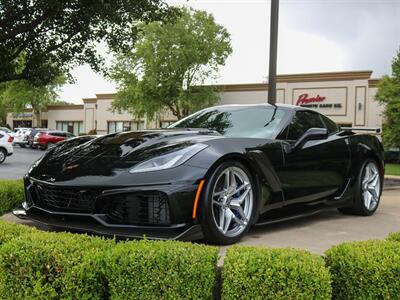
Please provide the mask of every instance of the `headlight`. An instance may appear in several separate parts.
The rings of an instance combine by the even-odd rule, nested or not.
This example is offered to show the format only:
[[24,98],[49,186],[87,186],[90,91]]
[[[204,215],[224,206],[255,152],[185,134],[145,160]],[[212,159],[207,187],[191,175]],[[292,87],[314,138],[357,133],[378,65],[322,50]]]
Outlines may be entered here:
[[188,160],[196,154],[207,147],[209,145],[201,144],[195,144],[177,151],[160,156],[153,158],[138,164],[132,168],[129,172],[132,173],[136,173],[154,171],[162,170],[171,168],[176,167],[182,164]]

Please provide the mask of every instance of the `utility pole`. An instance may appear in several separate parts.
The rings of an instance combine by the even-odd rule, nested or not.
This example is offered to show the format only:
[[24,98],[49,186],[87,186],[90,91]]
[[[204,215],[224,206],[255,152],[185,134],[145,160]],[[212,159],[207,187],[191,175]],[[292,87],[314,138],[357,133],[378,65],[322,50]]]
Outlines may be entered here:
[[278,31],[278,26],[279,4],[279,0],[271,0],[271,5],[270,28],[270,41],[269,64],[268,88],[268,103],[274,105],[275,105],[276,101],[276,80],[277,58],[277,53]]

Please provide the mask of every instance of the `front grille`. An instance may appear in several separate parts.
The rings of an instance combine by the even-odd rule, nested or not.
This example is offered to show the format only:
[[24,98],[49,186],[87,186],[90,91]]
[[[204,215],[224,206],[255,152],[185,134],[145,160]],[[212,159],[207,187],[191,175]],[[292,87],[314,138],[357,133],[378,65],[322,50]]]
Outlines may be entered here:
[[117,223],[124,224],[147,225],[170,225],[170,214],[169,210],[168,199],[165,194],[157,192],[151,193],[129,194],[121,196],[117,199],[113,200],[110,206],[108,207],[107,212],[108,217],[113,221]]
[[92,210],[94,199],[93,192],[84,190],[74,189],[69,189],[51,186],[43,185],[36,185],[36,190],[38,197],[39,206],[50,209],[55,209],[58,211],[66,211],[86,213],[90,213]]

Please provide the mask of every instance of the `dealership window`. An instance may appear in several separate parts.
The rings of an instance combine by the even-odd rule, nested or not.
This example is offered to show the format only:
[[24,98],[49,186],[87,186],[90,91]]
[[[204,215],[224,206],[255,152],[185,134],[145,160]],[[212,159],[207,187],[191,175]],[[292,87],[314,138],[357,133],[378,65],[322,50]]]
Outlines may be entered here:
[[160,121],[160,128],[166,128],[172,124],[176,122],[177,121]]
[[109,134],[113,133],[126,131],[143,130],[144,128],[144,121],[108,121],[108,132]]
[[56,129],[62,131],[68,132],[73,134],[76,136],[77,136],[84,133],[84,130],[83,121],[56,121]]

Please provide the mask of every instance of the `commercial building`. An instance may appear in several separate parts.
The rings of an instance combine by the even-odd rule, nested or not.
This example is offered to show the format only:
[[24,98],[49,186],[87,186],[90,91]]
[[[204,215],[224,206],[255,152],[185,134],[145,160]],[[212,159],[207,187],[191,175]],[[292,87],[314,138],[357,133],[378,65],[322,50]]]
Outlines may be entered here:
[[[277,78],[277,103],[300,105],[310,107],[330,117],[336,122],[341,125],[365,128],[382,127],[382,107],[374,99],[377,89],[378,79],[371,78],[372,71],[351,71],[347,72],[338,72],[280,75]],[[46,110],[41,112],[41,124],[37,124],[34,114],[29,109],[19,114],[8,114],[7,123],[12,127],[22,127],[39,126],[68,131],[75,134],[87,133],[94,129],[100,134],[112,133],[119,131],[166,127],[176,120],[174,116],[168,113],[151,121],[145,119],[135,119],[131,114],[124,112],[120,113],[112,112],[110,107],[116,94],[96,94],[95,98],[83,98],[83,104],[77,105],[49,105]],[[252,84],[242,84],[220,85],[220,104],[247,104],[266,103],[269,86],[265,83],[254,83]]]

